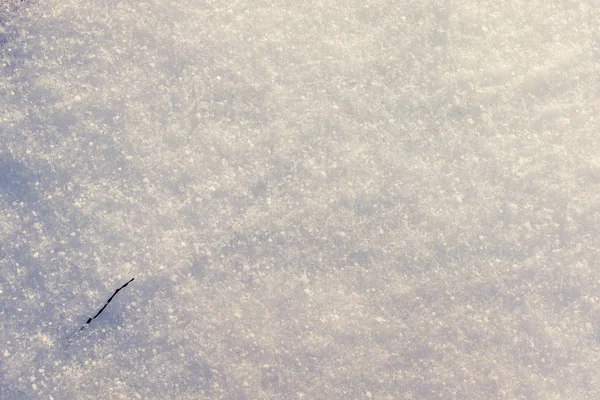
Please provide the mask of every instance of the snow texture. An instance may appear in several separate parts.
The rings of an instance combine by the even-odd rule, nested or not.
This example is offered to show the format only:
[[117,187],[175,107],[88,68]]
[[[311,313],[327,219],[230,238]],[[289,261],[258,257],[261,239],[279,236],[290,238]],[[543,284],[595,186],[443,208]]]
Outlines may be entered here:
[[[0,0],[0,399],[45,399],[600,399],[600,125],[600,6],[596,0],[500,1],[436,0],[226,1],[204,0]],[[129,279],[135,278],[83,332],[79,328]]]

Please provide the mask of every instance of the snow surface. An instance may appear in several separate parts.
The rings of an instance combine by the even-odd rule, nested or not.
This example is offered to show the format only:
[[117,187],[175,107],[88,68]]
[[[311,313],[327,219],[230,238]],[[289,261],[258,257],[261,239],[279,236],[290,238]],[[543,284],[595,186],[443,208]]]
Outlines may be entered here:
[[[600,399],[600,171],[598,114],[600,110],[600,6],[596,0],[496,1],[333,0],[329,1],[193,0],[31,0],[22,3],[4,0],[0,12],[0,399],[26,399],[592,399]],[[123,283],[136,277],[84,331],[77,331]]]

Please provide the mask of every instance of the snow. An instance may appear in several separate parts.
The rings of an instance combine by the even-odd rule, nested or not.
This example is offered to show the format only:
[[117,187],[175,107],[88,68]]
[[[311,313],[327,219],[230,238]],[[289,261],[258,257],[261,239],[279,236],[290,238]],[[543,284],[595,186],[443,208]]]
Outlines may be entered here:
[[[598,123],[599,29],[594,1],[496,2],[384,0],[283,2],[215,1],[0,0],[0,399],[141,399],[376,398],[513,399],[598,398],[600,357],[599,232],[600,173]],[[79,330],[122,284],[135,277],[83,331]]]

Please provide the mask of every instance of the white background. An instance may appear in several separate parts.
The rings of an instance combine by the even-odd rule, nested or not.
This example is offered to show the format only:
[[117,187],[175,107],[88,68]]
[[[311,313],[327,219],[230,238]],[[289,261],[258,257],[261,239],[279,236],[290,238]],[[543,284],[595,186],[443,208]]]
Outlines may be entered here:
[[[0,14],[0,399],[8,399],[497,399],[600,399],[600,244],[600,142],[598,116],[600,109],[600,6],[596,0],[504,1],[317,0],[299,1],[34,0],[18,4],[4,2]],[[78,329],[118,287],[136,277],[82,333]]]

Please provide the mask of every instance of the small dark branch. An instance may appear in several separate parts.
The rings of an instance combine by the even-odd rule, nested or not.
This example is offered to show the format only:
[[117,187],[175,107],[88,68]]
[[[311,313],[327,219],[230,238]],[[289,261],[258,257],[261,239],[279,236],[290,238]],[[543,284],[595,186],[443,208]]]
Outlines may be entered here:
[[95,316],[89,318],[85,324],[80,328],[80,331],[84,330],[87,325],[88,325],[102,313],[107,306],[112,300],[119,291],[124,288],[135,279],[133,277],[132,279],[116,290],[113,294],[107,301],[101,309],[97,312]]

